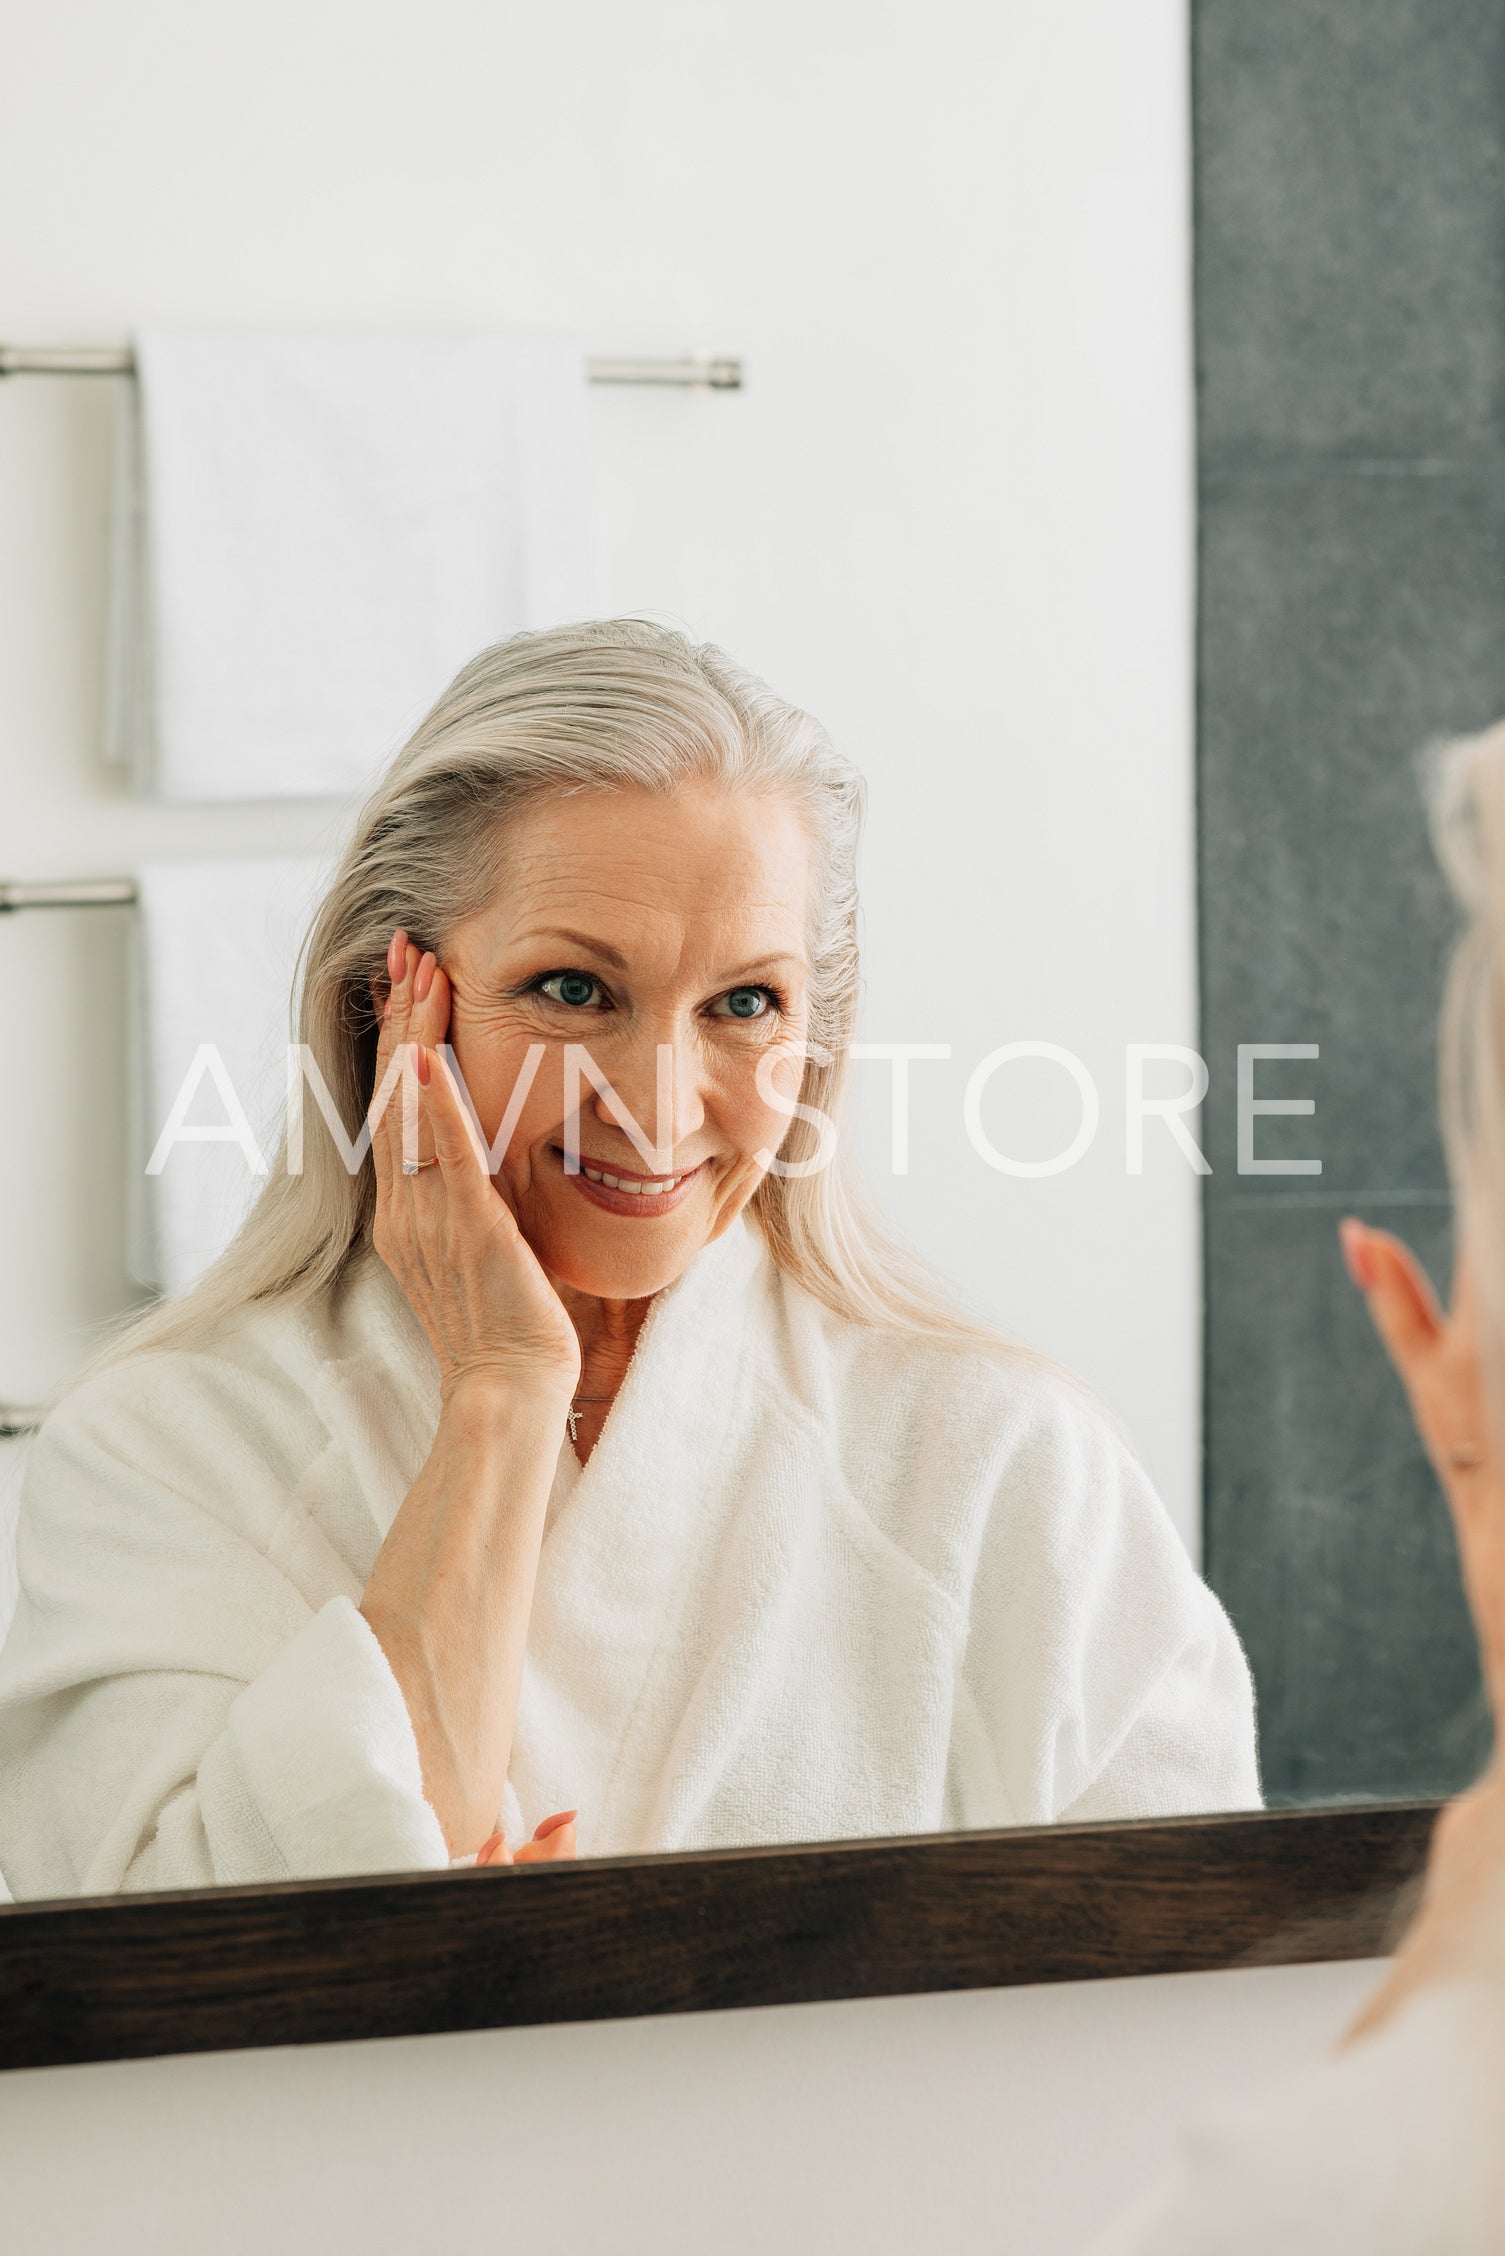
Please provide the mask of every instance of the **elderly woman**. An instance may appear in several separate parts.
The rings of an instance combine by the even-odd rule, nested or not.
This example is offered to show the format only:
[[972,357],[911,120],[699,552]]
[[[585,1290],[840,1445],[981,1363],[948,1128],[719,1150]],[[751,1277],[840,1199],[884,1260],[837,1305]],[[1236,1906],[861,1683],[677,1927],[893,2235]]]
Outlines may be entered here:
[[[858,993],[854,876],[861,784],[815,723],[712,650],[636,621],[519,637],[476,658],[421,725],[366,808],[305,948],[301,1022],[339,1131],[295,1135],[237,1240],[195,1291],[142,1321],[54,1408],[33,1448],[21,1509],[19,1613],[0,1665],[0,1865],[20,1897],[419,1867],[511,1855],[645,1851],[1249,1806],[1258,1802],[1250,1680],[1239,1644],[1127,1447],[1079,1386],[960,1315],[853,1194],[835,1132]],[[370,1166],[349,1131],[371,1120]]]
[[1451,1307],[1442,1309],[1421,1266],[1402,1241],[1351,1216],[1340,1225],[1344,1257],[1397,1372],[1450,1512],[1495,1732],[1492,1756],[1480,1781],[1446,1807],[1434,1831],[1421,1903],[1385,1977],[1334,2054],[1311,2063],[1253,2102],[1212,2113],[1186,2132],[1174,2162],[1137,2205],[1092,2243],[1091,2256],[1423,2256],[1497,2256],[1505,2242],[1505,1642],[1505,723],[1448,747],[1435,765],[1434,841],[1468,920],[1451,971],[1442,1022],[1442,1114],[1454,1192],[1458,1258]]

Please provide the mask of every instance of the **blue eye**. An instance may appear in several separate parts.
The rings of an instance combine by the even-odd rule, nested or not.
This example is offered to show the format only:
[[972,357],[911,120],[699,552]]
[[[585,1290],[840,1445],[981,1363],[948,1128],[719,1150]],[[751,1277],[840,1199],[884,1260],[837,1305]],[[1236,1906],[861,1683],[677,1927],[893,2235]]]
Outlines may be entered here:
[[766,1015],[772,1006],[772,998],[768,990],[758,987],[739,987],[731,990],[712,1007],[715,1013],[746,1021]]
[[573,1008],[584,1008],[599,998],[600,991],[597,980],[574,970],[545,976],[539,983],[539,991],[548,997]]

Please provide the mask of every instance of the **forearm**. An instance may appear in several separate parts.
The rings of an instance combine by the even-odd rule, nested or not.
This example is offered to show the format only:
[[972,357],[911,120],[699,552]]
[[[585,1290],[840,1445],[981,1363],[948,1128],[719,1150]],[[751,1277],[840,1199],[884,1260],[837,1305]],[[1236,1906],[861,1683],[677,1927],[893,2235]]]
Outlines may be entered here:
[[363,1594],[361,1611],[380,1643],[405,1700],[418,1746],[425,1790],[453,1854],[472,1853],[494,1828],[510,1757],[543,1526],[567,1405],[556,1389],[464,1381],[447,1401],[429,1458],[392,1525]]

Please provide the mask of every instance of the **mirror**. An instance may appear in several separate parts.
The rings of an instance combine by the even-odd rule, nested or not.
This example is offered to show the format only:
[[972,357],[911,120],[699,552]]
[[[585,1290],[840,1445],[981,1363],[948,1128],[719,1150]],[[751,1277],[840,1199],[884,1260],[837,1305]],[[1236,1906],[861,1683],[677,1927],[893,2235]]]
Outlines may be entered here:
[[[1504,710],[1491,459],[1505,388],[1494,263],[1500,126],[1473,94],[1484,60],[1367,17],[1363,38],[1205,2],[1196,9],[1194,177],[1176,11],[955,11],[963,58],[916,129],[905,23],[802,55],[721,23],[665,66],[619,23],[475,29],[491,65],[581,87],[497,143],[483,92],[433,67],[477,127],[463,210],[416,156],[379,265],[361,266],[317,195],[268,222],[285,278],[216,289],[126,201],[111,297],[131,344],[11,353],[0,426],[13,644],[1,947],[28,1031],[1,1143],[8,1281],[0,1329],[13,1572],[0,1590],[0,1869],[18,1899],[1436,1796],[1477,1769],[1487,1728],[1444,1512],[1337,1246],[1342,1214],[1397,1224],[1442,1276],[1451,1212],[1435,1124],[1434,1023],[1453,918],[1427,843],[1415,752]],[[490,217],[529,204],[544,151],[558,191],[541,258],[498,249]],[[60,130],[62,52],[39,55],[38,132]],[[203,65],[183,58],[147,97],[171,126]],[[130,1306],[146,1342],[76,1375]],[[44,330],[40,265],[8,318]],[[857,772],[868,814],[852,900]]]

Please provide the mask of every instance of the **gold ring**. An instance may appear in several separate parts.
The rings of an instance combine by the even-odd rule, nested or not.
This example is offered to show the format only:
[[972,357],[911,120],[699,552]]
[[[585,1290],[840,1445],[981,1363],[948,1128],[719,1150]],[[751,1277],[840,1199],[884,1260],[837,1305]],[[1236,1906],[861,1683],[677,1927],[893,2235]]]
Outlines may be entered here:
[[403,1160],[401,1164],[401,1171],[404,1176],[413,1177],[423,1170],[437,1164],[437,1158],[413,1161]]

